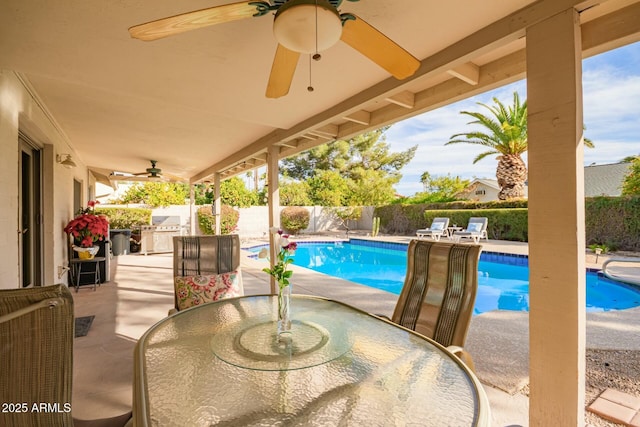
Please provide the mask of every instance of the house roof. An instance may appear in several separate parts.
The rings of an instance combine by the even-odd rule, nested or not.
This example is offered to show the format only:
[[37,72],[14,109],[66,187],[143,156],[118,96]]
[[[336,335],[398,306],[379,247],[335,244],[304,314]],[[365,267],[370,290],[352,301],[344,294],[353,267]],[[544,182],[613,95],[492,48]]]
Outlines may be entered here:
[[585,193],[585,197],[606,196],[620,196],[625,175],[628,173],[631,163],[614,163],[616,164],[596,165],[592,165],[584,168]]
[[497,180],[484,178],[476,178],[469,184],[472,185],[476,183],[481,183],[489,187],[499,190],[500,188],[498,184]]

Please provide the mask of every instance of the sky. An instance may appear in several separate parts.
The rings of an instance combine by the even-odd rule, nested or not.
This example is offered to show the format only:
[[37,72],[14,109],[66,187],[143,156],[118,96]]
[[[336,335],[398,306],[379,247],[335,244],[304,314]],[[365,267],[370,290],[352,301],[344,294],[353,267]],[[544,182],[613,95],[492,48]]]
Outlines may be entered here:
[[[488,110],[476,103],[492,105],[494,96],[507,106],[512,104],[514,90],[519,93],[521,100],[526,99],[526,81],[523,80],[394,124],[385,134],[392,152],[402,151],[418,144],[418,148],[412,161],[401,170],[403,177],[395,189],[399,194],[410,196],[423,190],[419,178],[426,170],[432,177],[450,175],[467,179],[480,178],[494,179],[497,163],[494,156],[488,156],[473,165],[473,159],[482,152],[487,151],[484,147],[467,144],[444,145],[453,134],[467,132],[478,128],[467,124],[472,118],[459,113],[463,111],[477,111],[490,114]],[[617,163],[625,157],[640,154],[640,42],[583,60],[583,85],[585,136],[595,144],[594,149],[584,148],[584,165]]]

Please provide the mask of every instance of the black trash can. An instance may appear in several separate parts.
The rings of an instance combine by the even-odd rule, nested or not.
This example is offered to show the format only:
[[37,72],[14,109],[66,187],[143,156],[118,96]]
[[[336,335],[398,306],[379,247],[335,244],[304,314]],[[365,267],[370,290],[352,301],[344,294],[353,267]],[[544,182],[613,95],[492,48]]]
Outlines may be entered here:
[[110,239],[112,247],[112,252],[114,256],[125,255],[130,253],[130,247],[131,229],[111,229],[110,232]]

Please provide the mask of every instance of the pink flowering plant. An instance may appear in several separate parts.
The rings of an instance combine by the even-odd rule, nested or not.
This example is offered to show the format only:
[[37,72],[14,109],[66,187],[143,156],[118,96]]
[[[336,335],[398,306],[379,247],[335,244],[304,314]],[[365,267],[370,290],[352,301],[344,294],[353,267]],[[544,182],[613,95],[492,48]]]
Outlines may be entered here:
[[[279,285],[280,290],[289,284],[289,280],[294,272],[288,269],[288,266],[294,262],[293,257],[297,248],[297,243],[288,240],[288,235],[283,234],[283,231],[274,227],[270,230],[274,235],[274,241],[279,250],[277,254],[277,261],[272,268],[263,268],[263,271],[275,278]],[[259,258],[268,258],[268,250],[264,247],[259,254]]]
[[89,201],[87,208],[79,210],[75,218],[68,223],[64,230],[66,234],[73,236],[74,240],[78,243],[80,247],[87,248],[92,247],[95,242],[104,240],[108,232],[108,219],[104,216],[94,214],[95,205],[100,202],[94,201]]

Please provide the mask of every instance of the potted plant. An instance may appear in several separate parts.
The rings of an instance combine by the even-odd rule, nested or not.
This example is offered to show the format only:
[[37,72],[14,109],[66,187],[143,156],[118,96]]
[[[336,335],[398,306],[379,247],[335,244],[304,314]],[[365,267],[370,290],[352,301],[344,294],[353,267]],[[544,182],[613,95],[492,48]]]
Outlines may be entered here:
[[87,207],[78,211],[76,217],[70,221],[64,229],[67,234],[73,236],[74,240],[73,248],[81,259],[89,259],[94,257],[98,250],[98,246],[93,246],[95,242],[104,240],[108,234],[109,223],[106,216],[95,214],[94,209],[98,201],[89,201]]

